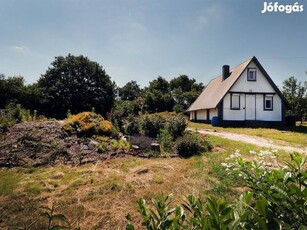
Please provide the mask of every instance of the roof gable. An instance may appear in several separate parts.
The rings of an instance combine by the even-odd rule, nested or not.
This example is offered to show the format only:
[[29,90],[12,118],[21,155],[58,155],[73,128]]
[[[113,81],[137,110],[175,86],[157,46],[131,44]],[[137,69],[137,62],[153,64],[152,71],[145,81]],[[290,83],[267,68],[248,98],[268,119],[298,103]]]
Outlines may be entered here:
[[221,75],[211,80],[199,96],[194,102],[188,109],[187,111],[193,111],[197,110],[204,109],[216,108],[218,104],[225,95],[247,67],[252,60],[253,59],[250,59],[230,70],[230,74],[228,78],[224,80],[223,80]]
[[188,109],[187,111],[192,111],[204,109],[216,108],[217,106],[226,94],[237,81],[250,64],[252,62],[256,63],[255,64],[262,73],[274,90],[280,97],[289,107],[288,103],[280,91],[272,80],[259,62],[255,56],[230,70],[230,75],[227,79],[223,80],[221,75],[210,81],[209,83],[199,96],[194,102]]

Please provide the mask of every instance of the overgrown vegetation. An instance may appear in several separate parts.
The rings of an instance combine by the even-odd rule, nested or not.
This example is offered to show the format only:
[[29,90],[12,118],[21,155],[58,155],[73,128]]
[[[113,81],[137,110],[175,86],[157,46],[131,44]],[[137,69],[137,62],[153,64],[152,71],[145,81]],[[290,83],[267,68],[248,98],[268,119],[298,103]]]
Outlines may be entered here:
[[210,152],[212,147],[207,138],[204,137],[197,133],[187,132],[184,135],[176,140],[174,148],[176,153],[180,156],[185,157],[190,157],[194,155],[197,155],[204,152]]
[[42,116],[38,116],[37,110],[32,111],[32,112],[28,109],[22,108],[20,104],[10,103],[3,112],[3,114],[0,114],[0,130],[1,132],[1,128],[5,133],[8,129],[8,128],[12,126],[17,123],[28,121],[44,120],[46,118]]
[[[143,220],[142,225],[147,229],[255,229],[281,229],[285,228],[296,229],[303,229],[307,227],[307,216],[306,211],[307,196],[306,189],[307,174],[305,165],[306,161],[306,156],[295,154],[291,154],[291,161],[287,161],[284,166],[278,164],[272,165],[272,160],[276,159],[275,155],[268,151],[262,151],[258,154],[254,151],[250,152],[257,155],[253,161],[244,160],[239,152],[237,152],[226,160],[234,162],[229,164],[224,163],[231,175],[233,173],[239,176],[244,177],[246,185],[252,190],[244,192],[236,203],[232,205],[220,199],[209,197],[206,203],[192,195],[189,195],[186,202],[182,205],[172,206],[170,200],[171,195],[159,195],[157,199],[152,199],[153,208],[149,207],[144,199],[139,199],[137,209]],[[133,219],[129,213],[126,217],[129,222],[126,229],[134,230]]]
[[112,131],[113,128],[112,123],[104,119],[101,115],[94,112],[84,112],[74,115],[72,115],[63,121],[62,128],[67,132],[71,134],[90,135],[90,136],[95,134],[104,135],[110,135]]

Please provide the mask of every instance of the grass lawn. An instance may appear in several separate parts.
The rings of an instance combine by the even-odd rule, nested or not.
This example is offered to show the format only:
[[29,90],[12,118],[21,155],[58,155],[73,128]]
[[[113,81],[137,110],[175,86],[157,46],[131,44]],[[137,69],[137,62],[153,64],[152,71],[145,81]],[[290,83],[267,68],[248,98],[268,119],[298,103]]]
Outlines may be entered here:
[[304,148],[307,147],[307,123],[302,123],[304,124],[300,126],[298,122],[296,127],[289,127],[284,129],[264,128],[236,128],[228,127],[226,128],[213,126],[209,124],[205,124],[192,122],[189,122],[188,127],[198,129],[221,130],[219,131],[231,132],[235,133],[261,137],[266,138],[272,140],[274,144],[296,147],[300,147]]
[[[242,191],[242,181],[238,178],[230,178],[221,165],[230,154],[234,153],[239,148],[243,156],[249,157],[249,150],[258,151],[262,148],[216,137],[209,137],[214,147],[214,151],[200,156],[195,156],[188,159],[176,158],[164,158],[146,159],[131,157],[120,158],[76,167],[62,166],[35,168],[0,169],[0,229],[26,229],[38,218],[43,206],[51,207],[53,203],[62,204],[54,212],[65,214],[71,222],[80,224],[81,229],[123,229],[126,223],[125,216],[128,212],[137,219],[140,218],[135,210],[137,200],[142,197],[148,201],[158,193],[174,194],[174,203],[182,203],[187,195],[192,194],[198,197],[205,198],[212,195],[231,201],[239,197]],[[37,229],[43,229],[46,225],[46,220],[40,219],[32,225]],[[289,156],[283,152],[278,153],[283,160]]]

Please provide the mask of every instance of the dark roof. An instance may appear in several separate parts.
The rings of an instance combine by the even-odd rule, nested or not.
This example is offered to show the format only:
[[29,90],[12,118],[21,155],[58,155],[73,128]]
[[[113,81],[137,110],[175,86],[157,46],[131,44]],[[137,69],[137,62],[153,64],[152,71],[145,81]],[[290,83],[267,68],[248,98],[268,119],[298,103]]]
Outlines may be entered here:
[[202,92],[199,96],[194,102],[188,109],[187,111],[193,111],[203,109],[207,109],[216,108],[219,103],[234,84],[253,60],[257,66],[274,89],[277,94],[281,97],[281,99],[285,101],[287,106],[289,107],[288,103],[280,91],[264,69],[259,62],[255,56],[254,57],[244,62],[230,70],[230,76],[224,80],[223,80],[222,76],[219,76],[210,81],[209,83]]

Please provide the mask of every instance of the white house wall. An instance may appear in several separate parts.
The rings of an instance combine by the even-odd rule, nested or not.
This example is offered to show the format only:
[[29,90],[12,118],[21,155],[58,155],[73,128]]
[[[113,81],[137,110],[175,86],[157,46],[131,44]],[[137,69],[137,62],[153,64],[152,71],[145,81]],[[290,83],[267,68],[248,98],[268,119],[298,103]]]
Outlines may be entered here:
[[241,121],[245,120],[245,110],[243,109],[245,104],[245,94],[240,94],[240,110],[231,110],[230,105],[230,99],[231,97],[229,93],[227,93],[223,100],[223,120],[234,120]]
[[[235,84],[231,87],[230,91],[237,92],[256,92],[254,93],[261,92],[270,92],[275,93],[275,91],[271,85],[264,76],[260,70],[259,70],[254,62],[251,62],[239,78]],[[256,68],[257,70],[256,81],[247,81],[247,69],[249,68]]]
[[196,117],[197,115],[197,120],[207,120],[207,110],[199,110],[198,109],[197,113]]
[[273,110],[264,110],[263,108],[264,98],[263,100],[263,95],[256,95],[256,120],[265,121],[282,121],[282,106],[281,108],[282,103],[281,99],[276,93],[273,97]]
[[[245,107],[248,106],[245,102],[246,94],[244,93],[252,94],[256,95],[256,102],[255,106],[256,110],[255,115],[255,120],[262,121],[282,121],[282,103],[281,98],[277,95],[275,91],[271,85],[263,74],[257,67],[253,61],[241,75],[234,85],[230,88],[229,92],[238,93],[240,94],[240,110],[230,110],[230,102],[231,98],[230,93],[227,93],[223,100],[223,120],[246,120],[246,114]],[[264,94],[270,94],[271,92],[274,96],[273,97],[273,110],[264,110]],[[256,68],[257,72],[256,81],[247,81],[247,74],[248,68]]]
[[218,115],[218,111],[215,107],[214,109],[210,109],[209,112],[209,119],[212,120],[212,118],[216,116],[217,117]]

